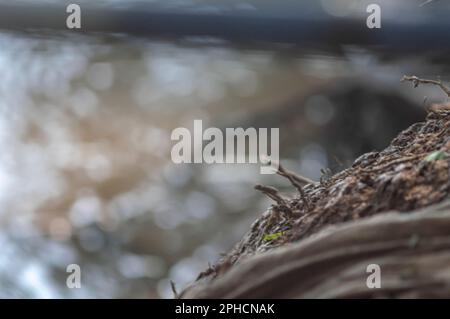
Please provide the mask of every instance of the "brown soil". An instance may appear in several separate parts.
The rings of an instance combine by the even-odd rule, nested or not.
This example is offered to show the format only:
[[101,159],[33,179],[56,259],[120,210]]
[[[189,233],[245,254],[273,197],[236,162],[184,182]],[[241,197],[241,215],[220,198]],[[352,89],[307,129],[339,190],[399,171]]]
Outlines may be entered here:
[[450,154],[450,110],[435,108],[429,112],[425,122],[415,124],[399,134],[388,147],[380,152],[367,153],[356,159],[351,167],[328,178],[323,178],[321,182],[309,184],[303,187],[304,195],[290,200],[284,198],[284,204],[278,203],[272,206],[258,219],[254,222],[249,231],[237,245],[217,263],[198,276],[204,282],[219,277],[250,257],[280,246],[287,246],[295,242],[301,241],[320,231],[326,226],[356,221],[372,215],[394,210],[406,213],[441,201],[448,196],[450,185],[449,171],[450,159],[446,154]]

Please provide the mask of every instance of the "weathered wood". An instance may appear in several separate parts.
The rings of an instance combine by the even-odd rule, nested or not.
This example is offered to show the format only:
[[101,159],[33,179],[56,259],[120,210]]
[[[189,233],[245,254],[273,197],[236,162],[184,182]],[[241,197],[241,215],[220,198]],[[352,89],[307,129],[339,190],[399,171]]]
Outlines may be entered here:
[[[183,292],[182,298],[317,298],[394,297],[450,297],[450,200],[440,203],[411,214],[392,212],[357,221],[330,227],[307,239],[249,258],[212,282],[197,282]],[[370,264],[378,264],[381,268],[381,289],[369,289],[366,284],[367,274],[366,267]]]

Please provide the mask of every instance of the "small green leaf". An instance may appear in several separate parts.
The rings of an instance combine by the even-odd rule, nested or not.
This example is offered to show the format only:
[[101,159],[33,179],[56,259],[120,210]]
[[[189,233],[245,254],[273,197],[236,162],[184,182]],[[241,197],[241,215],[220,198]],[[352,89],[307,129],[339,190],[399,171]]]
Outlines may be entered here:
[[265,234],[263,238],[264,241],[270,241],[278,238],[282,236],[283,234],[283,232],[275,232],[277,233],[269,234]]
[[443,159],[447,158],[449,154],[444,151],[434,151],[427,155],[424,160],[429,162]]

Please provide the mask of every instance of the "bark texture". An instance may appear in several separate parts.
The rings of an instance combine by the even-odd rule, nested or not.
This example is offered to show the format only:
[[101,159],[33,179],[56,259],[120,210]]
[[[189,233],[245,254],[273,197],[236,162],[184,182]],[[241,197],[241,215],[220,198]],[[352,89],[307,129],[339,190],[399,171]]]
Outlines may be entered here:
[[[386,149],[380,152],[372,152],[359,157],[351,167],[330,177],[324,177],[321,182],[308,184],[296,198],[280,200],[262,215],[238,244],[229,253],[199,276],[198,280],[181,293],[181,298],[335,298],[418,297],[450,297],[450,199],[447,199],[450,187],[450,110],[437,108],[429,113],[425,122],[416,124],[399,134]],[[367,267],[372,264],[379,265],[381,270],[381,288],[370,289],[366,284],[368,276]]]

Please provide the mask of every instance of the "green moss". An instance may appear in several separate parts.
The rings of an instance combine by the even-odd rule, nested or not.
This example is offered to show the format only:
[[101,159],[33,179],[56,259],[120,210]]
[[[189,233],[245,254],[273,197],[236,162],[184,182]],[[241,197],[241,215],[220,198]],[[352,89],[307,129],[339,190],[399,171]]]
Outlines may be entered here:
[[278,232],[270,234],[265,234],[263,238],[264,241],[269,241],[274,240],[282,236],[283,234],[283,232]]
[[447,158],[449,154],[444,151],[435,151],[430,153],[425,157],[425,159],[424,160],[429,162],[443,159]]

